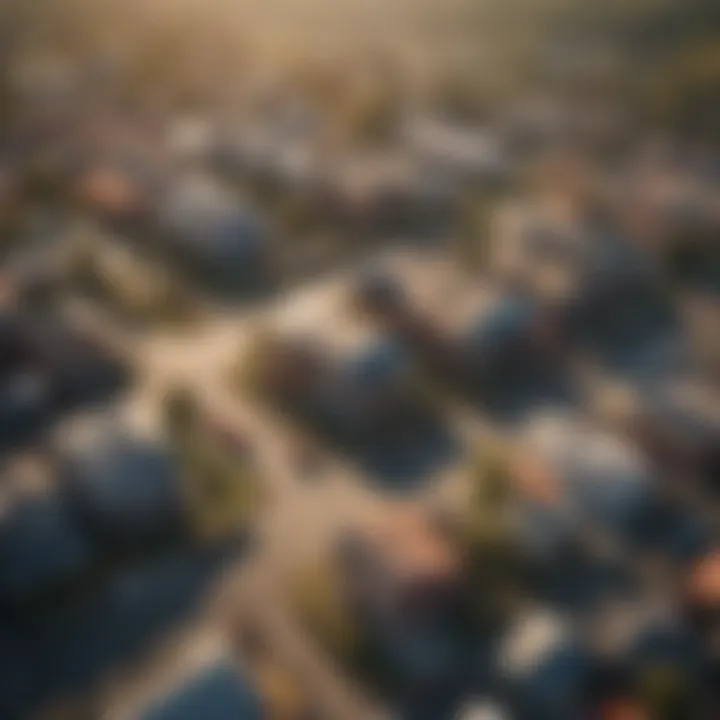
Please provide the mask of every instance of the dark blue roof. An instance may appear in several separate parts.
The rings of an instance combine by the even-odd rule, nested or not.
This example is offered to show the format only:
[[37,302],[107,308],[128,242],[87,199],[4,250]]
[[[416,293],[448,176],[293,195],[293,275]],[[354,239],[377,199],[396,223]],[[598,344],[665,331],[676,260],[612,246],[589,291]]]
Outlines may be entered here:
[[409,354],[399,343],[389,339],[384,339],[370,346],[358,357],[351,362],[348,368],[348,373],[353,383],[362,387],[372,387],[391,382],[408,369],[410,362]]
[[66,507],[58,497],[52,496],[38,500],[29,500],[13,511],[0,525],[0,593],[12,599],[43,590],[65,577],[74,575],[88,568],[92,561],[91,549]]
[[25,422],[39,420],[50,405],[49,385],[46,378],[39,374],[26,373],[22,374],[18,373],[5,380],[0,382],[0,428],[12,427]]
[[590,666],[588,658],[580,649],[573,645],[567,645],[558,649],[547,658],[541,661],[531,674],[523,682],[521,691],[526,701],[540,712],[550,713],[550,717],[568,717],[574,715],[581,697],[582,688]]
[[504,298],[475,324],[470,333],[471,343],[476,347],[496,346],[506,341],[514,339],[527,330],[536,317],[536,307],[530,298],[519,296],[510,296]]
[[668,663],[690,670],[697,668],[698,656],[698,650],[691,636],[686,634],[681,627],[668,625],[651,627],[641,632],[634,642],[630,654],[630,659],[637,667],[650,663]]
[[263,717],[260,699],[256,692],[245,683],[234,668],[226,661],[206,669],[192,678],[172,694],[141,716],[142,720],[258,720]]
[[93,445],[89,451],[77,457],[71,465],[69,479],[72,489],[81,500],[85,509],[90,512],[94,520],[106,523],[114,530],[119,524],[128,529],[144,528],[151,529],[158,524],[173,517],[179,505],[178,473],[172,458],[162,445],[123,435],[112,435]]
[[240,260],[248,258],[265,247],[266,234],[262,225],[257,219],[242,212],[228,214],[224,219],[215,221],[214,226],[210,226],[202,241],[205,245],[205,251],[218,259],[235,260]]
[[185,201],[178,197],[170,204],[161,220],[161,224],[169,234],[169,238],[177,247],[193,254],[207,262],[218,263],[235,263],[252,260],[266,247],[268,236],[264,222],[249,209],[242,205],[223,202],[219,204],[211,203],[207,206],[202,202],[194,201],[192,197]]
[[638,272],[647,267],[647,259],[637,247],[610,233],[603,233],[596,240],[591,249],[589,261],[595,270],[613,275],[617,273]]

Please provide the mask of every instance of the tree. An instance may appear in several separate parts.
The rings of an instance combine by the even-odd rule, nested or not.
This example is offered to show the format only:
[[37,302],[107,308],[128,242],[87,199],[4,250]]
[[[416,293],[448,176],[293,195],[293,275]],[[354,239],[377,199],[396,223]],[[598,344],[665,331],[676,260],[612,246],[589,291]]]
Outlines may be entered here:
[[473,467],[471,479],[472,484],[470,501],[460,520],[458,528],[458,541],[467,566],[468,578],[468,615],[476,627],[487,629],[504,620],[512,609],[515,600],[518,596],[521,583],[522,562],[521,549],[518,542],[507,457],[497,448],[486,448],[478,456]]
[[225,456],[221,449],[211,446],[211,441],[204,438],[198,442],[190,443],[185,452],[187,504],[191,517],[191,523],[198,536],[203,540],[213,541],[222,539],[239,530],[245,530],[257,507],[258,494],[255,478],[246,468]]
[[495,447],[481,449],[476,458],[473,469],[473,487],[472,506],[477,510],[493,510],[506,505],[510,498],[511,484],[509,462],[499,448]]
[[330,652],[344,664],[353,666],[359,655],[360,637],[358,623],[353,620],[349,605],[343,596],[339,577],[336,568],[328,561],[314,567],[306,568],[295,578],[291,590],[291,594],[295,610],[308,628]]

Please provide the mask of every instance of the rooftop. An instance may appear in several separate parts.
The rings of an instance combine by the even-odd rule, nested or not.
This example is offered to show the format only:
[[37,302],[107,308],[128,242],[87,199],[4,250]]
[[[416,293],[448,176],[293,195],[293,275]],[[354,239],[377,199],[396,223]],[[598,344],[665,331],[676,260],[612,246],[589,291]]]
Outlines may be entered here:
[[423,254],[406,252],[388,255],[379,265],[383,272],[396,279],[403,291],[409,306],[419,315],[433,319],[452,335],[462,335],[475,325],[494,305],[502,296],[498,289],[488,282],[469,275],[449,256],[432,253]]
[[260,720],[263,716],[261,701],[253,689],[248,686],[235,668],[226,660],[205,668],[185,681],[178,688],[141,715],[142,720],[221,720]]
[[720,603],[720,549],[715,549],[698,561],[692,569],[688,584],[688,593],[691,599],[700,603],[717,608]]
[[67,508],[58,496],[51,495],[40,499],[29,499],[16,506],[0,523],[0,593],[14,599],[45,590],[56,582],[86,569],[92,560],[91,551],[85,539],[81,534]]
[[309,343],[315,347],[331,354],[337,358],[354,358],[383,340],[383,335],[358,313],[352,312],[350,295],[345,284],[331,281],[326,283],[301,290],[280,301],[279,305],[269,317],[269,323],[273,329],[281,338]]
[[581,424],[572,416],[550,414],[537,417],[527,426],[525,437],[531,452],[550,466],[557,475],[557,484],[563,496],[568,495],[571,505],[612,517],[635,508],[647,498],[652,486],[652,475],[645,457],[630,444],[615,435]]
[[394,576],[407,580],[428,579],[442,579],[454,581],[460,572],[460,559],[452,546],[433,524],[431,517],[421,507],[410,505],[391,509],[363,525],[356,528],[354,537],[363,542],[365,547],[381,559]]
[[572,641],[572,634],[568,625],[560,616],[541,609],[531,611],[521,616],[510,630],[503,643],[500,655],[500,662],[505,672],[511,676],[520,676],[533,671],[559,648]]

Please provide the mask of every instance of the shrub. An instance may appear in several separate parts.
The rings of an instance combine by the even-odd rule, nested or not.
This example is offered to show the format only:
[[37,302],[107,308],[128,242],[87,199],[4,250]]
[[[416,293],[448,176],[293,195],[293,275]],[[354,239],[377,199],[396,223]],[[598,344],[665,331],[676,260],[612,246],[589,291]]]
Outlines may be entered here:
[[486,509],[493,510],[506,505],[510,498],[511,487],[509,461],[500,447],[486,447],[481,450],[476,457],[472,471],[473,475],[473,486],[472,503],[474,508],[479,510]]
[[306,568],[295,578],[291,592],[294,608],[307,627],[329,651],[345,665],[352,665],[358,660],[360,641],[358,625],[352,618],[348,604],[343,597],[339,577],[331,563],[327,562],[314,567]]

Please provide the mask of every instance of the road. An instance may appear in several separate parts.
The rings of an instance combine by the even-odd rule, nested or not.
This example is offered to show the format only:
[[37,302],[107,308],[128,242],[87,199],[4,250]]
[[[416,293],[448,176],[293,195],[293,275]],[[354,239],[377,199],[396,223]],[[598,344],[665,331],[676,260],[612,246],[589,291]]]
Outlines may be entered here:
[[[258,470],[271,499],[257,521],[257,551],[228,572],[201,618],[196,619],[192,632],[197,635],[199,626],[205,627],[204,635],[246,617],[266,629],[281,655],[296,669],[327,719],[362,720],[379,717],[378,710],[350,681],[339,676],[336,668],[309,640],[291,617],[282,584],[292,570],[317,560],[331,547],[334,534],[349,522],[376,514],[383,501],[352,469],[329,457],[321,477],[310,479],[298,476],[291,458],[292,430],[283,421],[244,401],[228,388],[227,374],[255,318],[255,313],[220,314],[205,321],[200,330],[184,333],[125,333],[90,308],[73,307],[74,320],[87,326],[107,340],[117,350],[132,358],[139,370],[137,383],[115,412],[133,426],[151,431],[157,427],[163,394],[176,384],[191,388],[210,412],[237,427],[253,443]],[[149,670],[138,672],[144,685]]]

